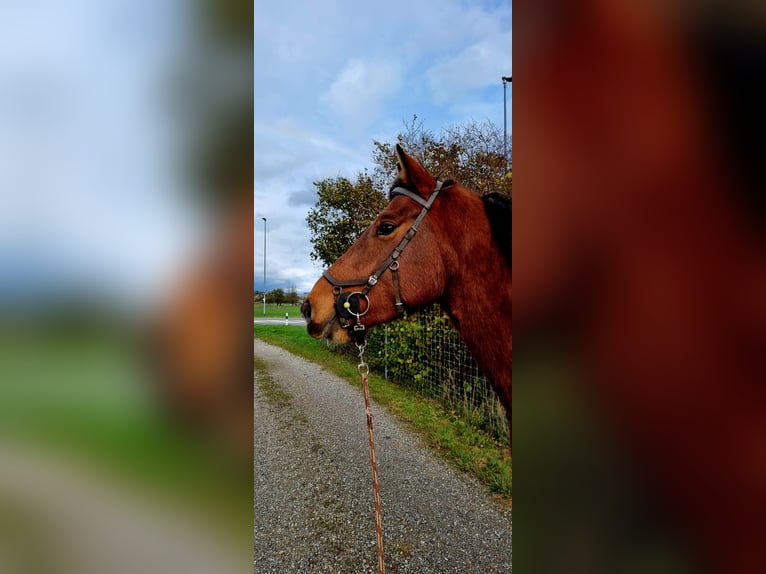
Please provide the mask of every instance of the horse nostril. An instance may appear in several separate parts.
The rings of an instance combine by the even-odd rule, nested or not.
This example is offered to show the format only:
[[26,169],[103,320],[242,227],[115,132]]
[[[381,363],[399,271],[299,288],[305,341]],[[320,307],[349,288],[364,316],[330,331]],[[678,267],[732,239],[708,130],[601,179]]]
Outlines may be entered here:
[[311,307],[310,303],[308,299],[306,299],[301,306],[301,312],[304,318],[307,322],[309,322],[311,318]]

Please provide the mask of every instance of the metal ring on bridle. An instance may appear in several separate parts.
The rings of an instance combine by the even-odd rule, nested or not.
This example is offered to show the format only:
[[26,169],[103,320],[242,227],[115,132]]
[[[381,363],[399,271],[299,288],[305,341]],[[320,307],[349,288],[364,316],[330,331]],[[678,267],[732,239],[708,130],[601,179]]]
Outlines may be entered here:
[[348,294],[348,299],[355,295],[359,295],[359,296],[363,297],[366,302],[366,306],[363,312],[357,313],[354,312],[349,309],[349,312],[355,316],[359,319],[360,317],[365,315],[369,310],[370,306],[370,302],[368,296],[360,291],[356,291]]
[[397,271],[399,268],[399,262],[398,260],[394,260],[389,266],[389,269],[392,271]]

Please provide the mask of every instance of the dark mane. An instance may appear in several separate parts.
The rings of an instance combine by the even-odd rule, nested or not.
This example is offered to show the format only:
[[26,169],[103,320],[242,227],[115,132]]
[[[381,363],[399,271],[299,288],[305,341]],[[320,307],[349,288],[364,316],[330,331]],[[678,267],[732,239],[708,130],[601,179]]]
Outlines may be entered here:
[[512,261],[512,199],[496,192],[492,192],[482,196],[485,211],[489,220],[492,235],[510,268]]

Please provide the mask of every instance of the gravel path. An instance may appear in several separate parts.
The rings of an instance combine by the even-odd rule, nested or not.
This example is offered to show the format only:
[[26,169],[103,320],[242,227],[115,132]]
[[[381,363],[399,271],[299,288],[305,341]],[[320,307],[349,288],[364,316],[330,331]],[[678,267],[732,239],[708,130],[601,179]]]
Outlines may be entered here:
[[[326,573],[341,574],[376,573],[377,565],[371,479],[364,403],[361,391],[318,366],[256,339],[254,355],[266,362],[269,376],[256,375],[254,410],[255,426],[255,545],[254,564],[256,573]],[[382,504],[387,571],[393,573],[443,574],[448,573],[511,573],[512,545],[512,511],[496,502],[478,482],[452,469],[380,406],[373,404],[373,410]]]

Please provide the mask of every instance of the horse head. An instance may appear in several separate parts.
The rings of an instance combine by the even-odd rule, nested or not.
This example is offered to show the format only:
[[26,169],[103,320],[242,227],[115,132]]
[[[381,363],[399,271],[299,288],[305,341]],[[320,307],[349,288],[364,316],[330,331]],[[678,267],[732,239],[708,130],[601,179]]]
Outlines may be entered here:
[[437,199],[442,187],[446,187],[397,144],[398,174],[389,192],[390,202],[352,246],[317,281],[302,307],[309,333],[316,338],[326,338],[341,343],[350,341],[350,327],[362,323],[367,327],[395,320],[404,309],[416,309],[437,300],[446,288],[450,258],[441,236],[445,232],[440,203]]

